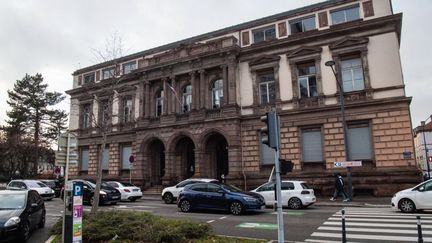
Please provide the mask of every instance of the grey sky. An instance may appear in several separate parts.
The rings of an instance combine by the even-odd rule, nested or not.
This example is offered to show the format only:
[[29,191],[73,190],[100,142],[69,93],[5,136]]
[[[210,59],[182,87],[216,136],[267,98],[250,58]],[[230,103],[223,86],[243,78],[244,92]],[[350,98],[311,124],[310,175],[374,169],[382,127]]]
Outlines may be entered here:
[[[0,1],[0,123],[7,119],[6,112],[9,108],[6,103],[8,89],[12,89],[15,82],[26,74],[42,73],[51,90],[62,92],[72,87],[72,78],[71,73],[77,69],[98,63],[91,49],[103,49],[106,39],[116,31],[122,38],[128,54],[144,50],[211,31],[322,1],[316,0],[267,0],[200,0],[126,1],[102,0],[97,1],[79,0],[72,1],[52,0],[31,0],[23,1]],[[407,95],[413,97],[411,108],[413,127],[419,125],[420,121],[426,119],[432,112],[431,88],[428,71],[432,69],[430,40],[432,34],[428,25],[432,1],[424,0],[393,0],[394,13],[404,12],[401,47],[402,64]],[[66,100],[60,107],[68,111],[70,101]]]

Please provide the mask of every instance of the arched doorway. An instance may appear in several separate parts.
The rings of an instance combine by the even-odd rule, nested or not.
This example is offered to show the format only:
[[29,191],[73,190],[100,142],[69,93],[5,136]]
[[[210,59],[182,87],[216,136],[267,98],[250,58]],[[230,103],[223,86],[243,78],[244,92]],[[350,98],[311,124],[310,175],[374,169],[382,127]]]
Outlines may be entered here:
[[228,144],[224,136],[218,133],[214,133],[208,137],[205,150],[206,156],[205,155],[209,168],[209,176],[218,180],[222,181],[222,174],[226,177],[229,173],[228,149]]
[[195,173],[195,146],[191,138],[187,137],[183,137],[178,140],[176,145],[175,148],[175,155],[176,175],[178,175],[180,179],[186,179],[192,177]]
[[161,185],[162,183],[162,178],[165,174],[165,148],[163,143],[159,140],[154,140],[156,141],[151,142],[149,146],[150,177],[150,181],[151,185]]

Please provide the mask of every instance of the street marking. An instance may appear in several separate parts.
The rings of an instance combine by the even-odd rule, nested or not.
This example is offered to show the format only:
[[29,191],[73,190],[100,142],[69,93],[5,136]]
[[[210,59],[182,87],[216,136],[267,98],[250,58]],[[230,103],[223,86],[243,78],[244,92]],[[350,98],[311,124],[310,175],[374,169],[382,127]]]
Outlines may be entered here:
[[[402,242],[400,241],[407,242],[416,242],[418,241],[418,237],[414,237],[396,236],[376,235],[353,234],[352,234],[346,234],[347,239],[352,239],[373,240],[388,240]],[[317,232],[310,235],[312,236],[325,237],[336,238],[340,238],[342,234],[338,233],[325,233]],[[423,242],[432,241],[432,238],[427,237],[422,239],[425,241]]]
[[227,216],[222,216],[224,217],[218,218],[222,220],[223,219],[227,218]]
[[[362,218],[360,217],[371,218],[402,218],[415,219],[416,217],[417,216],[407,215],[387,215],[383,214],[379,215],[372,214],[368,214],[364,213],[366,214],[345,214],[345,218],[353,218],[357,217]],[[421,216],[421,219],[432,219],[432,216]],[[340,214],[336,214],[335,217],[341,217],[341,215]]]
[[[415,223],[418,221],[415,219],[410,220],[408,219],[374,219],[360,218],[356,218],[346,217],[346,222],[357,221],[364,221],[371,222],[369,221],[378,222],[390,222],[407,223]],[[336,217],[331,217],[327,220],[339,221],[341,219]],[[429,220],[424,220],[425,222]],[[423,220],[422,221],[423,223]]]
[[216,220],[210,220],[206,222],[209,223],[209,224],[215,221]]
[[[417,225],[415,224],[408,225],[400,224],[392,224],[374,223],[362,223],[350,222],[349,225],[352,226],[357,226],[382,227],[401,228],[413,228],[417,229]],[[324,222],[324,225],[336,225],[340,226],[341,224],[341,222]],[[425,229],[425,228],[432,229],[432,225],[422,225],[422,228]]]
[[277,224],[259,223],[243,223],[238,225],[235,227],[244,228],[248,228],[261,229],[272,230],[276,230],[278,229],[278,225]]
[[[418,230],[416,229],[411,230],[391,229],[380,229],[364,228],[360,228],[346,227],[346,231],[349,232],[361,232],[380,233],[392,233],[411,234],[418,234]],[[321,230],[336,231],[340,232],[341,231],[341,227],[331,227],[321,226],[317,229]],[[422,231],[423,234],[432,234],[432,231]]]

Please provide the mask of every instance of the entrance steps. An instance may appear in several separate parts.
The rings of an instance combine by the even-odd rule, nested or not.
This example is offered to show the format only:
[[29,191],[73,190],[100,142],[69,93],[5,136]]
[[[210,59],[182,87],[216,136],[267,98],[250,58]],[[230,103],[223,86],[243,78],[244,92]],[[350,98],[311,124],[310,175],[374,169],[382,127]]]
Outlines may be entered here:
[[160,196],[162,191],[164,187],[165,186],[159,185],[156,185],[152,186],[143,190],[143,195],[156,195]]

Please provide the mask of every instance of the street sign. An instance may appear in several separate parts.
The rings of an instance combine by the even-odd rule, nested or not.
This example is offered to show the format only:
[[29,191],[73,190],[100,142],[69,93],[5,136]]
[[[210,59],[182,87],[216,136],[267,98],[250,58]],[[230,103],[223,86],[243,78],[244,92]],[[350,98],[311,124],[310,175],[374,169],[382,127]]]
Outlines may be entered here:
[[[58,166],[65,166],[66,164],[67,156],[67,152],[69,148],[69,164],[77,164],[78,162],[78,155],[77,148],[78,150],[77,138],[72,134],[62,133],[64,134],[61,134],[58,141],[58,145],[59,149],[55,154],[55,165]],[[68,135],[69,137],[69,145],[68,142]]]
[[343,161],[339,162],[334,162],[334,167],[337,168],[355,167],[361,167],[362,165],[362,161]]
[[412,152],[406,151],[404,152],[403,153],[403,158],[406,160],[408,160],[412,158],[412,156],[411,158]]

